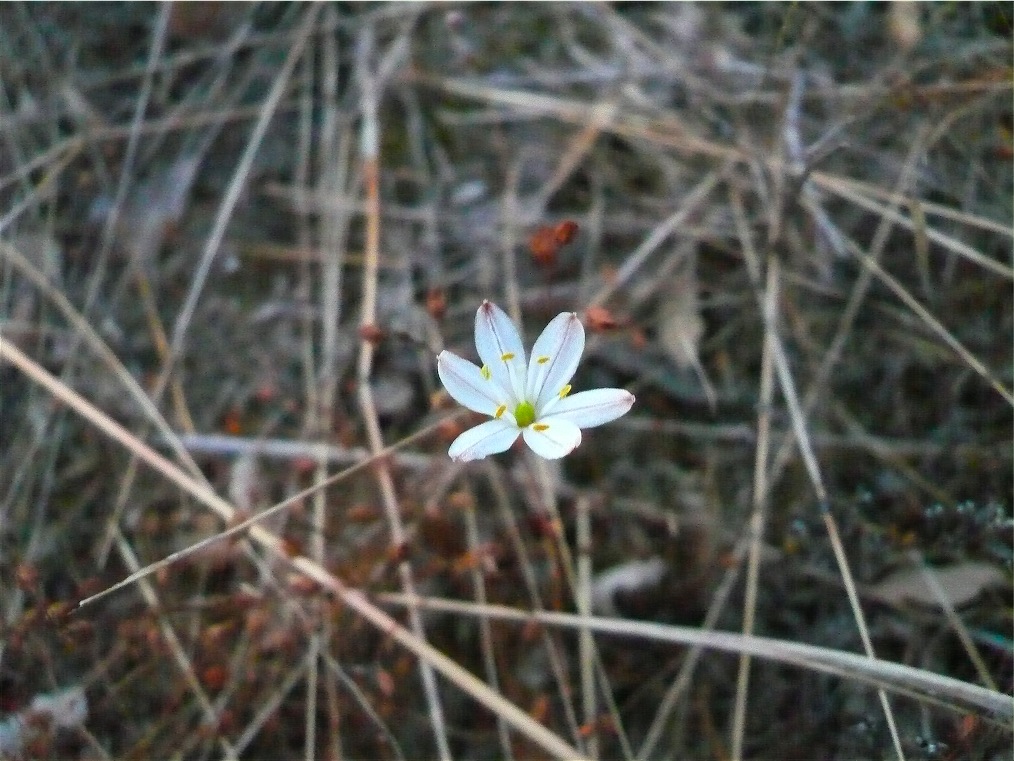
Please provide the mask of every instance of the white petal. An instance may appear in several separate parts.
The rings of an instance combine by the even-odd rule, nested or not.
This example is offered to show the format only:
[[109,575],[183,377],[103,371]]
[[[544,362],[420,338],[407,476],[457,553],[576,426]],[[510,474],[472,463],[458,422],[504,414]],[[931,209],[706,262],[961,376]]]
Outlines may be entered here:
[[540,422],[552,423],[559,420],[571,422],[580,428],[595,427],[619,418],[630,409],[635,400],[633,395],[622,389],[596,389],[578,393],[564,398],[551,407],[551,412],[543,417]]
[[513,392],[513,400],[512,409],[524,399],[524,384],[525,352],[520,334],[505,312],[491,302],[485,300],[477,311],[475,323],[475,337],[476,347],[481,360],[501,386]]
[[565,312],[554,318],[546,327],[534,345],[528,369],[527,396],[534,403],[537,410],[541,410],[547,402],[558,396],[560,392],[573,376],[583,352],[585,341],[584,329],[576,314],[572,312]]
[[462,462],[485,458],[490,455],[506,451],[518,437],[520,431],[515,425],[503,420],[490,420],[464,432],[455,439],[448,451],[448,455],[454,460]]
[[[580,429],[574,424],[563,419],[555,420],[539,421],[535,424],[526,427],[523,431],[524,440],[535,453],[546,459],[558,459],[568,454],[580,444],[582,436]],[[543,430],[536,430],[536,424],[541,428],[545,426]]]
[[498,384],[495,379],[484,377],[479,367],[468,361],[446,350],[440,353],[437,358],[438,375],[448,393],[460,404],[476,412],[494,416],[499,407],[510,403],[510,394]]

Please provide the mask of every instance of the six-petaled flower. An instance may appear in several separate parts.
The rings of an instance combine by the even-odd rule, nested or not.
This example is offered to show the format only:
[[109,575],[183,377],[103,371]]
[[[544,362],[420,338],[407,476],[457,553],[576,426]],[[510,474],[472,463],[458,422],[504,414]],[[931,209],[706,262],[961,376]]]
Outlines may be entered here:
[[531,357],[527,360],[520,334],[505,313],[490,301],[484,301],[478,310],[475,323],[476,348],[483,363],[480,367],[446,350],[437,356],[438,374],[449,394],[463,406],[493,418],[457,436],[448,453],[458,462],[478,459],[507,450],[520,435],[535,453],[547,459],[557,459],[571,452],[582,441],[581,429],[601,425],[624,415],[634,403],[634,396],[623,389],[598,389],[572,394],[570,384],[584,348],[584,329],[575,312],[565,312],[554,318],[546,327],[533,346]]

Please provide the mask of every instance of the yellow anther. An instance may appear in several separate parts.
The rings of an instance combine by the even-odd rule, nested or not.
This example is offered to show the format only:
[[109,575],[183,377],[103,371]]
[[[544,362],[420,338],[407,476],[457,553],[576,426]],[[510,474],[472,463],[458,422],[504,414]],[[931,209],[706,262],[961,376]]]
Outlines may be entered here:
[[506,405],[500,404],[494,413],[494,418],[499,419],[507,409]]
[[508,352],[503,354],[502,353],[501,359],[506,362],[507,361],[511,360],[515,357],[515,353]]
[[482,377],[486,380],[491,380],[491,372],[487,366],[483,365],[480,370]]
[[559,397],[562,399],[566,397],[570,392],[572,387],[569,383],[563,387],[559,393]]
[[531,427],[536,431],[541,432],[547,430],[550,425],[542,423],[537,423]]
[[546,364],[550,359],[550,357],[544,355],[539,357],[538,356],[537,363],[541,365]]

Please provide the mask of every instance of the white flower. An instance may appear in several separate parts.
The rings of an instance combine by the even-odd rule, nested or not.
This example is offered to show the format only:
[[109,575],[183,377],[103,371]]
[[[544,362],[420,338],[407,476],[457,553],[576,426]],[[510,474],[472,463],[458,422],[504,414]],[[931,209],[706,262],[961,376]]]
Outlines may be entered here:
[[438,374],[449,394],[463,406],[493,418],[459,435],[449,449],[448,456],[457,461],[475,460],[507,450],[520,435],[535,453],[547,459],[557,459],[571,452],[582,441],[581,429],[601,425],[624,415],[634,403],[634,396],[623,389],[596,389],[570,395],[570,382],[585,346],[584,329],[575,312],[561,313],[549,323],[535,343],[528,363],[519,332],[504,312],[487,300],[477,311],[475,327],[476,348],[483,363],[482,368],[446,350],[437,357]]

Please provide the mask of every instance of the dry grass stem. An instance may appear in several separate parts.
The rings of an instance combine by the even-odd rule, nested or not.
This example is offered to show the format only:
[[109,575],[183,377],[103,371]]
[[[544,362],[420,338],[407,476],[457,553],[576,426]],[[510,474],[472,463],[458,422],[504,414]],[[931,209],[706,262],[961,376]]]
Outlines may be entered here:
[[[1014,391],[1014,126],[1010,111],[1014,23],[1005,4],[244,4],[0,4],[0,578],[0,758],[147,758],[170,749],[181,759],[667,758],[994,759],[1008,755],[1014,720],[1011,587]],[[484,420],[454,402],[436,370],[443,349],[474,362],[476,309],[493,300],[516,322],[526,347],[557,314],[576,312],[587,334],[570,393],[625,388],[637,401],[621,419],[582,431],[580,446],[559,460],[542,460],[521,442],[481,463],[450,460],[452,441]]]

